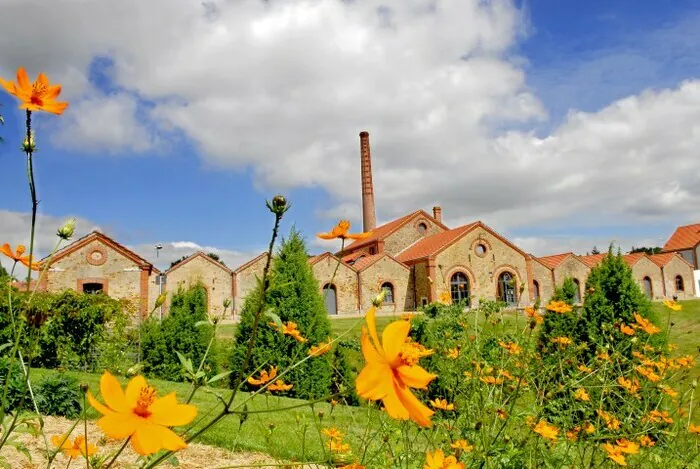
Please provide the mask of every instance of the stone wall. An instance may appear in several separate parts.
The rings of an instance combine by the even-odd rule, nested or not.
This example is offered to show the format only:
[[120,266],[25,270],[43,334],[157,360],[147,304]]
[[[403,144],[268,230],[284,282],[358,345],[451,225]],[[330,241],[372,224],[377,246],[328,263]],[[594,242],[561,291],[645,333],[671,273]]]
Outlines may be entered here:
[[[348,314],[354,314],[358,313],[358,280],[357,273],[354,269],[343,263],[339,263],[339,258],[329,255],[324,255],[315,260],[312,264],[313,273],[319,284],[319,289],[323,292],[322,288],[332,280],[336,288],[336,298],[337,312],[339,315]],[[335,278],[333,275],[335,271]]]
[[[693,298],[695,295],[695,285],[693,271],[692,267],[680,258],[675,255],[662,269],[666,291],[666,298],[672,298],[675,294],[680,299]],[[680,291],[676,289],[676,276],[682,276],[684,290]]]
[[[472,303],[475,307],[480,299],[493,300],[497,299],[497,282],[500,275],[504,272],[509,272],[516,277],[515,291],[519,306],[529,305],[529,293],[526,258],[524,254],[518,251],[488,230],[478,226],[453,244],[435,256],[436,270],[436,278],[434,279],[435,291],[438,298],[442,291],[450,292],[449,283],[453,274],[459,271],[465,273],[469,280]],[[484,250],[483,254],[477,254],[479,245],[483,246]],[[520,288],[524,283],[524,289],[520,298]]]
[[[445,231],[441,226],[436,223],[432,218],[420,214],[409,221],[403,226],[390,235],[385,238],[384,243],[384,252],[393,256],[403,250],[423,237],[433,235]],[[421,234],[418,228],[421,223],[425,224],[427,228],[425,234]]]
[[554,286],[552,276],[552,270],[537,261],[533,259],[532,262],[532,270],[533,280],[537,281],[539,285],[540,297],[540,305],[544,306],[548,303],[554,294]]
[[585,295],[585,286],[587,278],[590,272],[590,268],[581,260],[574,256],[569,256],[558,266],[553,269],[554,277],[555,287],[560,287],[564,284],[565,279],[569,277],[577,281],[579,285],[579,298],[582,302]]
[[141,304],[141,267],[135,262],[98,239],[94,240],[53,262],[46,275],[46,290],[52,292],[59,292],[69,289],[76,291],[82,291],[82,285],[86,283],[102,283],[104,292],[114,299],[126,299],[133,303],[134,310],[138,311]]
[[423,299],[429,302],[430,300],[430,282],[428,278],[428,273],[427,262],[419,262],[411,266],[411,272],[409,278],[409,287],[412,291],[415,288],[416,303],[419,307],[423,305]]
[[412,311],[414,308],[412,286],[409,282],[410,274],[410,269],[389,256],[383,256],[372,264],[360,271],[359,276],[361,297],[362,311],[367,311],[372,305],[372,301],[381,291],[382,285],[386,282],[390,283],[393,287],[394,299],[393,303],[387,303],[379,308],[379,313],[401,313],[405,311]]
[[220,316],[223,312],[223,300],[232,300],[232,274],[230,270],[206,258],[206,254],[197,253],[167,271],[167,289],[169,293],[166,303],[165,312],[169,311],[172,297],[180,289],[188,289],[199,282],[203,284],[207,290],[208,311],[209,315]]
[[641,257],[631,268],[635,279],[644,292],[643,278],[647,277],[651,278],[653,299],[664,299],[664,289],[662,276],[660,267],[652,261],[646,257]]
[[267,258],[267,253],[257,257],[235,270],[234,274],[235,290],[234,302],[233,307],[236,315],[240,314],[242,308],[246,297],[255,287],[258,278],[262,279],[262,275]]

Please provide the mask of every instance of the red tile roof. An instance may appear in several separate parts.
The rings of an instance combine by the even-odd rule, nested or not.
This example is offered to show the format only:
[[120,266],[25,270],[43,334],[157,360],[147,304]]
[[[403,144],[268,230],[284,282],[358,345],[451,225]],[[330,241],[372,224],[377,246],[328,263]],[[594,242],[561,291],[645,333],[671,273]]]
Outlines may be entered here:
[[352,253],[342,257],[343,262],[353,262],[359,258],[360,257],[366,255],[368,255],[368,253],[363,251],[356,251]]
[[600,263],[607,254],[601,254],[603,253],[599,254],[595,254],[583,256],[579,256],[579,257],[584,263],[590,267],[593,267]]
[[677,228],[665,245],[663,249],[665,251],[675,251],[679,250],[692,249],[700,243],[700,224],[691,224],[693,225],[682,226]]
[[651,255],[649,256],[652,261],[661,267],[663,267],[673,260],[675,258],[679,258],[688,265],[692,267],[690,263],[676,252],[671,252],[667,253],[663,253]]
[[627,264],[631,267],[632,266],[638,261],[642,258],[647,256],[645,253],[641,252],[636,252],[638,253],[627,254],[623,255],[623,258]]
[[355,250],[361,247],[375,243],[385,238],[401,227],[407,222],[420,215],[429,219],[446,230],[448,228],[436,220],[426,212],[423,210],[418,210],[375,228],[370,236],[364,239],[354,241],[354,242],[345,248],[346,251]]
[[436,253],[456,240],[479,224],[479,222],[475,222],[460,227],[425,237],[410,246],[396,256],[397,260],[404,263],[419,259],[425,258]]
[[368,255],[356,261],[353,265],[357,270],[363,270],[371,265],[382,257],[384,256],[383,252],[382,254]]
[[328,257],[332,258],[334,262],[339,262],[340,260],[342,265],[351,269],[352,270],[356,270],[355,266],[341,261],[341,259],[330,252],[326,252],[319,255],[314,256],[309,258],[309,264],[313,265],[322,260]]
[[550,269],[554,269],[561,265],[568,257],[573,255],[573,253],[569,252],[560,254],[547,256],[543,257],[538,257],[537,260],[544,265]]

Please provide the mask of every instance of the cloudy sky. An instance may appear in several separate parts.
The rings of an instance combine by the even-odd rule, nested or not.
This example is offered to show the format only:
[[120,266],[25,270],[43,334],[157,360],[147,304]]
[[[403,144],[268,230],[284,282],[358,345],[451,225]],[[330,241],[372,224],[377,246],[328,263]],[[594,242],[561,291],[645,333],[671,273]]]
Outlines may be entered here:
[[[439,203],[451,227],[479,219],[537,255],[602,247],[613,241],[622,246],[662,244],[677,225],[700,221],[700,6],[695,0],[592,0],[587,2],[483,0],[195,0],[0,0],[0,76],[11,79],[20,65],[33,76],[42,71],[64,86],[62,96],[71,103],[64,116],[38,115],[36,165],[40,203],[39,251],[50,251],[55,228],[65,216],[78,216],[80,235],[97,227],[152,259],[156,242],[163,245],[157,266],[198,249],[216,251],[233,268],[265,247],[271,222],[263,201],[281,191],[293,202],[284,230],[294,225],[308,235],[329,228],[341,216],[360,223],[359,131],[370,131],[379,222]],[[27,241],[29,201],[21,143],[23,116],[10,95],[0,93],[4,126],[0,130],[0,239],[14,243]],[[313,252],[327,249],[309,237]]]

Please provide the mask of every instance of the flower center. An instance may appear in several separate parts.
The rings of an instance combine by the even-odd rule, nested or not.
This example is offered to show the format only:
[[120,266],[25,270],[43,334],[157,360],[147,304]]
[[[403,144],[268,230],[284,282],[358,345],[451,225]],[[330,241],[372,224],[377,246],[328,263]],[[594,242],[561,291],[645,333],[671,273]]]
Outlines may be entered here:
[[47,90],[47,88],[44,84],[35,83],[32,87],[32,94],[30,99],[32,104],[43,105],[43,97]]
[[153,388],[149,386],[145,386],[141,388],[137,402],[133,412],[143,418],[147,418],[151,415],[151,411],[149,409],[156,399],[157,395],[157,391]]

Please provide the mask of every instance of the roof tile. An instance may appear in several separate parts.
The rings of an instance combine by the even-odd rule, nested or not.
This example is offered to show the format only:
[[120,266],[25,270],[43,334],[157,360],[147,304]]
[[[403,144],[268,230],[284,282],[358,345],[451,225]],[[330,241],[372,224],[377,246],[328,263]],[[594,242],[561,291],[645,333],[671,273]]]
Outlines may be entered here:
[[665,251],[674,251],[679,250],[692,249],[700,243],[700,224],[693,224],[691,225],[682,226],[677,228],[665,245],[663,249]]
[[437,252],[471,229],[479,223],[475,222],[460,227],[425,237],[407,248],[396,256],[397,260],[404,263],[427,257]]
[[560,254],[547,256],[543,257],[537,257],[536,259],[550,269],[554,269],[560,266],[568,257],[573,255],[573,253],[569,252]]

